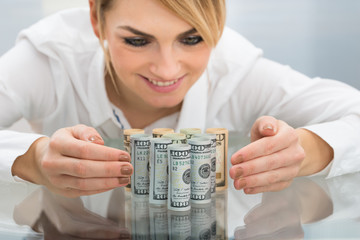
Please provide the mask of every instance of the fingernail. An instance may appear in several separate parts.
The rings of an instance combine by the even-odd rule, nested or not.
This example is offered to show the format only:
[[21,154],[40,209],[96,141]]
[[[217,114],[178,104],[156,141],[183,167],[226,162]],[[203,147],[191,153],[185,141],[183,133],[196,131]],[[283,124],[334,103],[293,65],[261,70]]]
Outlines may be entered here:
[[246,180],[244,179],[238,179],[240,180],[236,180],[236,184],[235,187],[238,191],[239,190],[245,187],[246,185]]
[[238,168],[237,170],[236,168],[235,179],[236,179],[240,178],[243,174],[243,169],[242,168]]
[[264,126],[263,129],[266,130],[274,130],[274,127],[270,124],[268,124]]
[[132,168],[128,166],[123,166],[121,169],[121,174],[124,175],[129,175],[129,177],[132,173]]
[[90,136],[88,139],[89,142],[102,141],[102,139],[100,137],[96,136]]
[[130,161],[130,157],[127,155],[120,155],[119,160],[121,161],[125,161],[129,162]]
[[119,182],[119,184],[128,184],[129,182],[129,178],[118,178]]
[[244,159],[243,155],[239,155],[236,159],[236,164],[241,163],[245,160]]

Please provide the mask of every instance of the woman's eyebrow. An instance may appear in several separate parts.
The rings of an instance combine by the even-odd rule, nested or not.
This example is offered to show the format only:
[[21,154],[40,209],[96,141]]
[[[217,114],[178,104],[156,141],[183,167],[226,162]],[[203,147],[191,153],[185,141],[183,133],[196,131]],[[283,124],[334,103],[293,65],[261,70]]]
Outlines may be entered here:
[[[134,28],[130,26],[118,26],[117,28],[123,29],[128,31],[136,35],[142,36],[146,38],[152,39],[156,39],[155,36],[152,35],[141,31]],[[185,37],[185,36],[196,33],[198,31],[194,28],[191,29],[179,34],[178,37],[179,38]]]
[[117,28],[123,29],[128,31],[136,35],[138,35],[148,38],[154,39],[156,38],[152,35],[141,31],[134,28],[130,26],[118,26]]
[[178,35],[178,38],[182,38],[192,34],[198,33],[196,32],[198,31],[194,28],[191,29],[182,33]]

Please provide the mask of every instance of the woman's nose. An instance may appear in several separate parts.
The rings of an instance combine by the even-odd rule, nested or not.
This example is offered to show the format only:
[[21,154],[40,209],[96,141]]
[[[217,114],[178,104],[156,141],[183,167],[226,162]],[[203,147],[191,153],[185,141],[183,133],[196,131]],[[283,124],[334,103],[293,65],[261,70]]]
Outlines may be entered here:
[[180,77],[179,75],[180,73],[181,67],[180,60],[175,51],[172,47],[167,47],[169,48],[164,48],[159,50],[159,51],[153,59],[150,68],[150,70],[154,75],[162,80],[173,80]]

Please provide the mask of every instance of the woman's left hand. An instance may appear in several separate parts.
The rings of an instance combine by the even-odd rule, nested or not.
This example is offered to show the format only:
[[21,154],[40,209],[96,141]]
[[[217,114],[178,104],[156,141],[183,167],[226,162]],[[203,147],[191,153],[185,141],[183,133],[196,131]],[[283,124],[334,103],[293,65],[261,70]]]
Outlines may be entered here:
[[269,116],[263,116],[256,120],[251,130],[251,143],[233,154],[230,161],[233,165],[230,170],[230,176],[234,181],[234,185],[237,190],[244,189],[244,193],[251,194],[270,191],[279,191],[289,186],[294,178],[299,174],[301,164],[305,158],[305,152],[300,143],[299,137],[295,129],[284,122]]

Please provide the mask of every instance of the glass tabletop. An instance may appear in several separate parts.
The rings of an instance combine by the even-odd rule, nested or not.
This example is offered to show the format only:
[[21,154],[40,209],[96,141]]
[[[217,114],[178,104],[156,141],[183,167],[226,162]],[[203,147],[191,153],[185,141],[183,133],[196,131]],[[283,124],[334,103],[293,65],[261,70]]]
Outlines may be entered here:
[[[0,182],[0,239],[144,239],[360,239],[360,189],[358,185],[360,178],[360,173],[328,179],[321,177],[304,177],[296,179],[291,186],[283,191],[251,195],[247,195],[240,191],[235,190],[230,179],[228,189],[216,192],[209,204],[191,205],[191,210],[184,212],[176,212],[168,210],[166,206],[162,207],[150,205],[147,198],[137,198],[123,188],[119,188],[100,194],[71,199],[51,193],[46,188],[24,182],[14,183]],[[238,149],[248,143],[250,139],[231,132],[229,138],[229,157]]]

